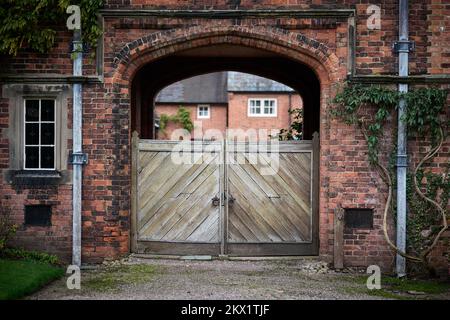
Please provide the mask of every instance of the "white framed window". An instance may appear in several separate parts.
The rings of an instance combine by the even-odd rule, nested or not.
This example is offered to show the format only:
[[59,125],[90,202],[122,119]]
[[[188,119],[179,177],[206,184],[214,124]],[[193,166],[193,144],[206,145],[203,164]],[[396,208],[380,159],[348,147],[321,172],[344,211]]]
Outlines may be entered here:
[[198,105],[197,110],[197,118],[200,119],[209,119],[210,117],[210,106],[208,105]]
[[56,148],[56,120],[55,99],[24,99],[24,142],[23,157],[25,170],[55,170]]
[[277,115],[277,99],[269,98],[250,98],[248,101],[248,116],[251,117],[276,117]]

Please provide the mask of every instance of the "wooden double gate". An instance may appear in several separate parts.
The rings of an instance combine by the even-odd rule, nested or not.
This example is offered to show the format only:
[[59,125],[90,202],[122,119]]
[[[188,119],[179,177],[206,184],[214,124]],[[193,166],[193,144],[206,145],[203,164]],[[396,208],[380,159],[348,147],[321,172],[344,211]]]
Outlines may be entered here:
[[276,255],[318,255],[318,188],[319,140],[316,134],[312,141],[280,142],[268,147],[257,143],[195,142],[140,140],[135,133],[132,143],[132,226],[131,246],[133,252],[142,253],[188,255],[222,255],[249,256]]

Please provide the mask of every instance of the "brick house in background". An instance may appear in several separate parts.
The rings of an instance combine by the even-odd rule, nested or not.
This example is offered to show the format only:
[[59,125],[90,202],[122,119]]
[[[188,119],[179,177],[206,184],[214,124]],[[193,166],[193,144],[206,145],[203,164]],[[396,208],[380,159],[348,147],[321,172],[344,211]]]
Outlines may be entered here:
[[277,131],[281,129],[288,129],[294,119],[288,111],[303,108],[301,97],[296,91],[287,86],[275,81],[257,76],[238,72],[228,72],[228,99],[229,117],[228,128],[233,129],[265,129],[269,130],[274,129]]
[[[171,116],[175,115],[181,106],[189,111],[192,121],[196,123],[199,130],[198,124],[201,123],[202,135],[208,130],[216,130],[209,133],[217,139],[221,137],[215,137],[220,133],[225,138],[225,129],[240,129],[244,130],[253,129],[265,129],[270,134],[270,130],[277,132],[281,129],[288,129],[293,119],[288,110],[302,109],[302,102],[300,96],[291,88],[275,81],[254,75],[238,72],[220,72],[193,77],[177,82],[163,89],[156,98],[155,105],[155,118],[159,119],[162,114]],[[177,123],[169,122],[164,130],[159,129],[159,121],[157,121],[156,130],[157,139],[172,139],[179,140],[178,136],[171,136],[174,130],[181,127]]]
[[[201,121],[202,125],[202,134],[209,129],[216,129],[223,133],[227,125],[228,100],[227,93],[227,72],[207,74],[191,78],[172,84],[161,91],[156,98],[155,103],[155,118],[159,119],[162,114],[171,115],[175,115],[181,106],[188,110],[192,121]],[[156,139],[170,139],[173,131],[181,126],[170,121],[164,131],[159,129],[158,122],[156,120]],[[178,140],[178,136],[172,139]]]

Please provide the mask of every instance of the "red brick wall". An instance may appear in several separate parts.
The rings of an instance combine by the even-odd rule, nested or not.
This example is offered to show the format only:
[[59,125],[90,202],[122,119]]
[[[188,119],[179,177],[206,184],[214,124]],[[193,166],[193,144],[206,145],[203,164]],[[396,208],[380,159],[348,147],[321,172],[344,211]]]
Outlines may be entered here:
[[[268,94],[240,93],[234,92],[236,93],[229,93],[229,129],[241,129],[245,130],[250,129],[275,129],[277,130],[289,128],[291,117],[288,111],[291,107],[293,109],[302,107],[300,96],[296,94],[291,94],[291,102],[289,99],[289,94]],[[248,100],[251,98],[269,98],[277,100],[277,117],[254,117],[248,116]]]
[[[2,186],[2,198],[0,204],[3,210],[8,211],[13,223],[17,225],[18,229],[13,239],[15,247],[24,248],[30,250],[45,251],[57,255],[64,261],[70,261],[71,257],[72,229],[72,217],[70,213],[72,209],[72,189],[70,185],[65,185],[58,187],[30,187],[28,186],[12,188],[7,186]],[[24,226],[24,205],[45,205],[50,205],[52,208],[51,227],[31,226]]]
[[[336,1],[324,0],[272,1],[248,0],[240,2],[239,8],[244,9],[254,8],[261,9],[277,8],[282,9],[309,9],[313,8],[324,9],[356,9],[357,42],[356,47],[356,69],[359,74],[395,74],[397,70],[397,59],[390,46],[397,38],[398,0],[376,0],[361,4],[359,0],[349,0],[344,3]],[[410,29],[411,39],[416,41],[416,49],[411,56],[411,74],[448,74],[449,54],[447,45],[450,36],[449,21],[449,5],[439,0],[410,0]],[[71,34],[62,28],[57,35],[55,48],[48,54],[39,54],[23,51],[16,58],[0,57],[0,71],[8,73],[72,74],[69,46]],[[183,27],[184,21],[177,19],[139,18],[134,21],[106,18],[105,49],[117,52],[128,42],[148,34],[148,32],[171,28]],[[346,33],[335,32],[334,29],[340,25],[339,19],[302,19],[286,18],[270,19],[258,21],[258,25],[263,24],[274,25],[291,30],[301,30],[306,35],[325,43],[334,49],[340,50],[336,43],[347,38]],[[226,0],[183,1],[169,0],[165,1],[137,0],[106,0],[105,8],[190,9],[236,9],[235,5]],[[378,5],[381,9],[381,30],[368,30],[367,24],[368,15],[366,11],[369,5]],[[87,57],[84,62],[84,74],[95,74],[94,62]],[[189,19],[189,25],[204,24],[208,19]],[[254,23],[255,19],[244,18],[242,24]],[[334,32],[323,32],[325,25]]]
[[[221,133],[223,138],[225,135],[225,131],[227,127],[227,116],[228,118],[228,129],[241,129],[245,130],[250,129],[274,129],[278,130],[288,128],[291,122],[291,117],[288,111],[291,108],[301,108],[302,104],[300,96],[296,94],[291,94],[291,101],[288,94],[281,94],[277,93],[269,94],[229,93],[228,116],[227,114],[227,105],[210,105],[210,119],[198,119],[197,114],[197,105],[181,105],[190,112],[192,122],[201,122],[202,136],[207,130],[214,129]],[[248,98],[272,98],[277,100],[277,117],[248,117]],[[172,115],[176,114],[180,104],[157,104],[155,110],[156,115],[161,117],[161,114]],[[179,137],[172,137],[172,133],[176,129],[182,128],[179,124],[169,122],[166,129],[158,134],[158,139],[174,139],[178,140]],[[194,136],[194,132],[192,132],[192,137]],[[200,130],[200,127],[195,128]]]
[[[10,110],[12,107],[8,98],[4,97],[2,91],[0,91],[0,172],[1,176],[0,187],[0,204],[2,211],[8,213],[12,221],[18,228],[13,240],[14,246],[31,250],[45,251],[57,255],[64,261],[70,261],[72,252],[72,187],[69,182],[65,182],[55,185],[33,185],[27,182],[20,184],[11,184],[9,175],[10,163],[9,155],[10,149],[8,134],[10,119]],[[49,227],[31,226],[24,226],[26,205],[48,205],[52,207],[51,224]],[[64,115],[71,120],[71,113]],[[71,145],[70,137],[67,142]]]
[[450,74],[450,4],[439,0],[432,0],[427,2],[429,3],[426,17],[427,33],[428,43],[429,44],[426,48],[427,63],[426,65],[428,74]]
[[[204,135],[206,131],[212,129],[217,130],[223,135],[226,129],[227,115],[227,109],[226,105],[218,105],[210,104],[210,119],[198,119],[197,114],[197,105],[181,105],[190,112],[191,120],[194,124],[194,131],[190,133],[194,138],[194,133]],[[181,104],[172,105],[166,104],[157,104],[155,108],[155,113],[159,116],[162,114],[171,115],[175,115]],[[172,139],[178,140],[179,137],[171,137],[174,130],[181,128],[180,124],[169,122],[164,132],[159,132],[157,139]],[[198,124],[198,122],[201,122],[201,132]]]
[[[391,266],[393,254],[386,244],[380,230],[382,208],[386,190],[379,177],[367,163],[367,148],[359,130],[331,119],[328,113],[328,101],[335,93],[335,84],[342,83],[346,76],[348,22],[347,18],[318,19],[293,17],[228,19],[190,18],[140,17],[132,18],[109,17],[104,20],[104,84],[86,84],[83,91],[84,115],[83,144],[91,162],[84,168],[83,185],[83,261],[98,262],[107,257],[117,257],[129,251],[130,173],[130,83],[136,70],[146,63],[179,50],[185,50],[195,46],[207,46],[214,42],[221,42],[226,35],[228,43],[257,47],[312,66],[320,78],[322,87],[321,107],[320,254],[327,259],[332,258],[334,212],[338,205],[357,207],[370,207],[375,209],[375,230],[368,232],[356,231],[346,234],[345,263],[352,265],[366,265],[373,262],[382,264],[386,269]],[[397,0],[371,1],[382,8],[381,30],[367,30],[367,5],[355,0],[342,2],[326,0],[290,1],[272,0],[242,0],[240,8],[281,8],[322,9],[339,8],[356,9],[356,70],[358,75],[397,74],[397,59],[390,49],[397,36]],[[18,222],[23,221],[23,204],[54,202],[58,224],[47,230],[26,230],[18,232],[17,243],[50,250],[67,257],[70,253],[70,186],[37,189],[28,187],[19,190],[3,179],[0,186],[2,202],[13,208],[13,214]],[[416,51],[411,56],[411,74],[448,74],[449,61],[448,42],[450,31],[448,19],[449,4],[436,0],[411,0],[411,34],[417,45]],[[25,51],[14,58],[0,57],[1,73],[18,74],[72,74],[69,49],[70,33],[62,31],[57,34],[57,44],[49,54],[43,55]],[[175,9],[234,8],[227,0],[183,1],[170,0],[150,1],[110,0],[106,2],[106,8],[170,8]],[[3,96],[0,100],[0,169],[4,173],[10,163],[7,134],[10,103]],[[432,166],[433,170],[444,170],[444,165],[448,160],[448,141],[442,153]],[[315,49],[309,40],[298,41],[298,34],[320,41],[325,52]],[[441,265],[446,261],[444,256],[449,246],[442,245],[435,255]],[[85,75],[95,73],[93,63],[86,60]],[[125,44],[140,39],[132,49],[126,49]],[[140,38],[151,34],[150,45]],[[410,150],[424,151],[412,142]],[[222,29],[214,31],[207,31],[219,25]],[[194,35],[208,32],[203,38]],[[233,32],[228,34],[224,30],[233,28]],[[182,41],[187,34],[192,38]],[[172,41],[172,46],[161,46]],[[149,54],[149,47],[156,50]],[[386,133],[387,139],[393,135]]]

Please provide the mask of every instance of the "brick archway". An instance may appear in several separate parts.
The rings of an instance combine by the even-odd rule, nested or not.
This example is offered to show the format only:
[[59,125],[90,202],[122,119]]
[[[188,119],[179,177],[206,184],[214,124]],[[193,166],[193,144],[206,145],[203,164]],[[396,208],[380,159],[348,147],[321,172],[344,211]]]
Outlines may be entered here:
[[298,33],[290,32],[282,29],[269,27],[213,26],[207,27],[193,27],[156,32],[132,41],[123,47],[116,55],[106,73],[106,77],[111,78],[114,85],[127,86],[138,70],[150,62],[175,53],[195,48],[221,44],[231,44],[239,46],[250,47],[274,53],[306,65],[314,71],[320,80],[322,85],[326,86],[333,82],[338,81],[338,75],[339,61],[337,57],[325,44]]
[[[153,63],[180,53],[201,48],[206,48],[219,45],[231,45],[244,48],[251,48],[270,53],[292,63],[305,66],[318,81],[320,86],[319,93],[320,97],[313,99],[318,101],[311,112],[315,112],[316,126],[306,127],[311,124],[305,121],[307,134],[310,138],[312,133],[319,130],[319,118],[324,106],[320,101],[326,101],[331,83],[335,83],[339,81],[338,75],[346,72],[341,72],[338,58],[325,44],[309,38],[303,34],[291,32],[277,28],[254,26],[250,27],[236,26],[207,26],[203,27],[193,27],[156,32],[127,43],[113,58],[110,68],[106,67],[106,81],[112,83],[121,94],[125,94],[131,99],[132,111],[134,107],[134,99],[131,95],[133,80],[140,69]],[[137,112],[132,112],[131,116],[132,122],[132,129],[136,129],[134,116]],[[275,79],[269,74],[260,74],[286,84],[282,79]],[[149,108],[142,103],[142,115],[146,116],[144,108]],[[255,73],[251,69],[249,73]],[[298,74],[300,80],[302,75]],[[290,72],[288,67],[286,72]],[[309,94],[307,90],[305,94]]]
[[[269,52],[287,61],[306,67],[314,74],[319,83],[320,93],[316,107],[319,121],[317,128],[320,132],[321,157],[328,152],[329,144],[328,128],[329,124],[326,105],[329,98],[334,90],[332,84],[342,82],[346,74],[346,63],[340,63],[335,53],[324,44],[300,34],[280,29],[268,27],[249,27],[231,26],[225,27],[207,26],[179,29],[175,29],[153,33],[130,42],[119,51],[109,64],[105,62],[105,82],[111,84],[113,93],[118,99],[118,104],[123,108],[129,108],[133,103],[132,88],[133,80],[140,70],[179,53],[200,48],[206,48],[219,45],[231,45],[244,48],[254,48],[265,52]],[[319,212],[320,238],[320,253],[328,256],[328,219],[326,207],[328,202],[327,192],[328,188],[322,181],[322,177],[326,176],[327,168],[325,164],[321,162],[320,167],[321,176],[319,184],[320,204]],[[133,112],[130,111],[131,124],[133,121]],[[301,80],[301,73],[297,79]]]

